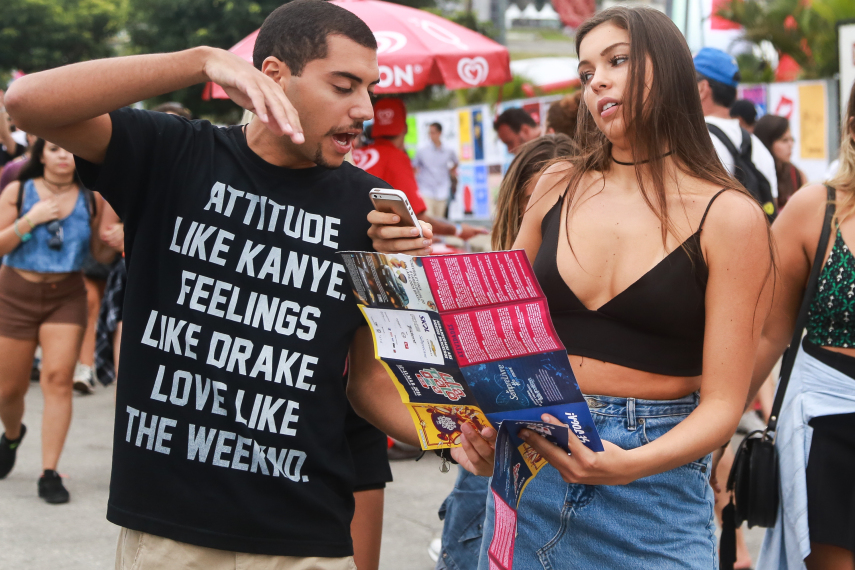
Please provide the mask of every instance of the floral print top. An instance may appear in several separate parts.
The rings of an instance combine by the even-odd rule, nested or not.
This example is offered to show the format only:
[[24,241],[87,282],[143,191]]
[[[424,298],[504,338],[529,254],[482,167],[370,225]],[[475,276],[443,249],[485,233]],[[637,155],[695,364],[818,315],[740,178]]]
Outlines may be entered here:
[[855,316],[855,258],[838,230],[833,248],[820,274],[816,292],[809,308],[807,330],[807,340],[819,346],[825,346],[846,348],[855,347],[855,326],[851,321]]

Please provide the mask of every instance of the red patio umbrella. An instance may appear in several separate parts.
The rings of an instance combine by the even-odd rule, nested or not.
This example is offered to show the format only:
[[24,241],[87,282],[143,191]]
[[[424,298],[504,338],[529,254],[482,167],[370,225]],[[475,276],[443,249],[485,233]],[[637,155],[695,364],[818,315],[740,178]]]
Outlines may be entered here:
[[[402,93],[419,91],[432,84],[443,84],[450,89],[467,88],[502,84],[511,80],[509,53],[506,47],[462,26],[425,11],[378,0],[333,0],[332,2],[354,13],[367,23],[377,39],[380,80],[375,93]],[[252,63],[252,52],[258,31],[255,31],[229,50]],[[202,98],[227,99],[227,95],[221,87],[209,83]]]

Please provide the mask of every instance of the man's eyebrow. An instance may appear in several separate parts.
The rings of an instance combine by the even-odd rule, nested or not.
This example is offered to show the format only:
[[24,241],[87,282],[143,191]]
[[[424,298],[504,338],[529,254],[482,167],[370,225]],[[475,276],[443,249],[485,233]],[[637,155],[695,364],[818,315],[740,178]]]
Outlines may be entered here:
[[[352,73],[345,71],[332,71],[331,75],[348,79],[353,81],[360,85],[364,82],[362,78]],[[377,84],[380,80],[378,79],[368,84],[370,85],[368,86]]]
[[[602,57],[615,48],[619,46],[630,46],[629,42],[618,42],[611,45],[604,49],[600,54]],[[586,60],[581,60],[577,66],[577,71],[583,64],[591,64]]]

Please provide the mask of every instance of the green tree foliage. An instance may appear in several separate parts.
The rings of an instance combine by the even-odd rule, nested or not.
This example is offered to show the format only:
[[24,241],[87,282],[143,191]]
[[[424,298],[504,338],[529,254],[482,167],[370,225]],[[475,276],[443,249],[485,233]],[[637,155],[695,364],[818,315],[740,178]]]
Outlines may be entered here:
[[0,70],[19,69],[29,73],[85,60],[109,56],[113,53],[113,39],[125,24],[127,12],[127,0],[2,0],[0,23]]
[[718,14],[745,27],[745,39],[758,44],[764,41],[770,42],[779,53],[789,55],[802,67],[804,78],[815,78],[830,77],[839,71],[836,21],[855,17],[855,3],[851,0],[813,0],[809,3],[802,0],[730,0]]

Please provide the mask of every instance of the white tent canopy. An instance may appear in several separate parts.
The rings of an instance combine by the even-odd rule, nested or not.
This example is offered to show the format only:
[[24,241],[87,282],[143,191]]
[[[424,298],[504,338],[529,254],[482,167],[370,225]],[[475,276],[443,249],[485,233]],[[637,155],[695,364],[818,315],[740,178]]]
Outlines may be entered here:
[[519,19],[522,12],[516,4],[512,3],[507,9],[504,16],[505,20],[505,24],[506,28],[512,27],[513,20]]
[[512,73],[528,80],[534,85],[539,87],[558,88],[562,86],[569,86],[578,82],[579,78],[577,70],[578,64],[578,59],[571,57],[544,57],[542,58],[534,58],[512,61],[510,65]]

